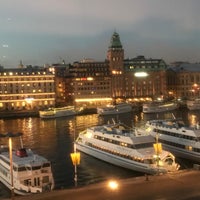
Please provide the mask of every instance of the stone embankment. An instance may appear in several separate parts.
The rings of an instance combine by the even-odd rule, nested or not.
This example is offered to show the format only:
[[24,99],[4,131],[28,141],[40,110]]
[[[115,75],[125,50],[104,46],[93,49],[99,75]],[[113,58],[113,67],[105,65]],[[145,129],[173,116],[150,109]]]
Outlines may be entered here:
[[131,200],[192,200],[200,200],[200,182],[199,184],[200,176],[200,170],[185,170],[183,171],[179,171],[175,173],[171,173],[164,175],[159,175],[139,177],[127,179],[116,180],[119,186],[114,189],[112,189],[108,186],[108,182],[104,182],[96,184],[86,186],[82,187],[77,187],[73,189],[67,189],[57,190],[47,193],[38,194],[20,197],[15,195],[14,199],[19,200],[63,200],[67,199],[72,200]]

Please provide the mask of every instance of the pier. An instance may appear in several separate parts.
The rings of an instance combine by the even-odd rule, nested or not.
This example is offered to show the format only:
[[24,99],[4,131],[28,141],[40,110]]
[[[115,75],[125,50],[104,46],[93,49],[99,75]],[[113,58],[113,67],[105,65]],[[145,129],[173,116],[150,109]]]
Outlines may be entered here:
[[33,195],[20,197],[19,195],[14,198],[17,200],[61,200],[65,199],[78,200],[139,200],[188,200],[195,200],[200,199],[200,188],[199,190],[200,170],[191,169],[189,170],[181,170],[174,173],[170,173],[163,175],[145,176],[126,179],[115,180],[118,187],[111,188],[108,183],[109,180],[107,181],[82,187],[78,187],[71,189],[64,189],[52,191],[52,192]]

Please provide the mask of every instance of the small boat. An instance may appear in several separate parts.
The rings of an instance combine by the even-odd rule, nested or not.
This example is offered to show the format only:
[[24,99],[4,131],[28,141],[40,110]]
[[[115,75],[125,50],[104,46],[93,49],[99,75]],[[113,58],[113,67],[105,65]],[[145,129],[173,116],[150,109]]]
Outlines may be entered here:
[[112,105],[108,105],[105,107],[97,107],[97,114],[102,115],[109,115],[118,114],[130,112],[132,111],[132,105],[128,103],[118,103],[120,104]]
[[148,103],[144,103],[143,106],[143,113],[157,113],[170,111],[174,110],[178,108],[178,104],[174,102],[162,102],[155,101]]
[[147,134],[151,134],[154,138],[158,137],[163,146],[163,149],[171,151],[176,157],[178,157],[188,159],[192,161],[200,163],[200,133],[199,124],[196,125],[192,127],[186,126],[182,120],[178,119],[170,119],[168,120],[151,120],[146,122],[144,129]]
[[63,117],[76,115],[77,113],[74,106],[65,106],[67,107],[53,108],[49,108],[48,110],[40,111],[39,110],[39,114],[40,118],[48,119],[53,118]]
[[193,100],[187,100],[186,104],[188,109],[191,110],[200,110],[200,99],[195,99]]
[[15,193],[15,194],[24,195],[49,191],[53,190],[54,186],[54,181],[51,168],[51,163],[45,158],[35,153],[31,149],[27,149],[23,147],[12,151],[11,156],[12,154],[12,169],[11,167],[10,152],[8,147],[2,145],[0,149],[0,180],[4,185]]
[[117,166],[136,171],[148,174],[166,173],[169,172],[176,171],[179,169],[179,165],[175,162],[175,158],[170,152],[166,151],[160,149],[160,151],[154,149],[156,144],[154,139],[151,135],[137,134],[137,132],[132,129],[128,128],[123,124],[119,123],[113,123],[100,126],[95,126],[88,128],[80,133],[76,141],[76,147],[79,151],[87,154],[101,160],[112,164]]

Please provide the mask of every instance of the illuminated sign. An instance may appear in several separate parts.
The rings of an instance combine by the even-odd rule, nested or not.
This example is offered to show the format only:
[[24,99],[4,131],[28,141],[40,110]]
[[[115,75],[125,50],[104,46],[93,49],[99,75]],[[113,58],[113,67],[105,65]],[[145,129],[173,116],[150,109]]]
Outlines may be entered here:
[[145,72],[137,72],[133,75],[136,77],[147,77],[149,75]]

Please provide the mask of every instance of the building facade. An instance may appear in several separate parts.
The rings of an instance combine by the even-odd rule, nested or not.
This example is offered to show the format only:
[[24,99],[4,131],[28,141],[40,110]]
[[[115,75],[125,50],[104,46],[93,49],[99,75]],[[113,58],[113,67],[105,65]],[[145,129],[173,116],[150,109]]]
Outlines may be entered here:
[[47,107],[54,106],[55,104],[54,73],[53,75],[48,69],[39,67],[35,67],[27,66],[29,67],[14,68],[4,69],[2,66],[0,69],[0,111],[11,110],[28,110],[41,109]]
[[159,97],[162,98],[193,98],[200,97],[200,64],[193,64],[181,62],[169,67],[166,64],[162,59],[145,58],[144,56],[139,56],[129,59],[124,59],[124,50],[118,33],[114,32],[111,38],[107,53],[107,57],[105,61],[99,62],[91,59],[87,59],[71,64],[62,63],[44,67],[34,67],[30,66],[24,67],[21,61],[19,68],[5,69],[0,65],[0,110],[38,110],[50,107],[57,107],[71,105],[94,107],[107,104],[119,99],[134,101],[148,101]]
[[167,79],[166,72],[167,66],[165,62],[161,59],[154,59],[150,58],[148,59],[143,56],[137,56],[139,57],[124,60],[125,77],[125,81],[126,87],[125,85],[126,98],[145,100],[146,99],[147,101],[150,97],[152,99],[154,98],[167,96]]
[[177,98],[191,99],[198,98],[200,97],[200,63],[180,63],[179,65],[173,66],[172,65],[171,70],[173,70],[176,76],[175,75],[176,83],[176,88],[175,86],[176,94]]
[[111,95],[111,77],[109,69],[109,66],[107,61],[103,62],[99,62],[89,59],[85,59],[81,61],[72,63],[74,64],[70,72],[71,73],[73,74],[73,78],[71,82],[71,86],[73,89],[73,95],[74,101],[76,105],[84,105],[88,107],[91,106],[99,105],[110,102],[112,100]]

